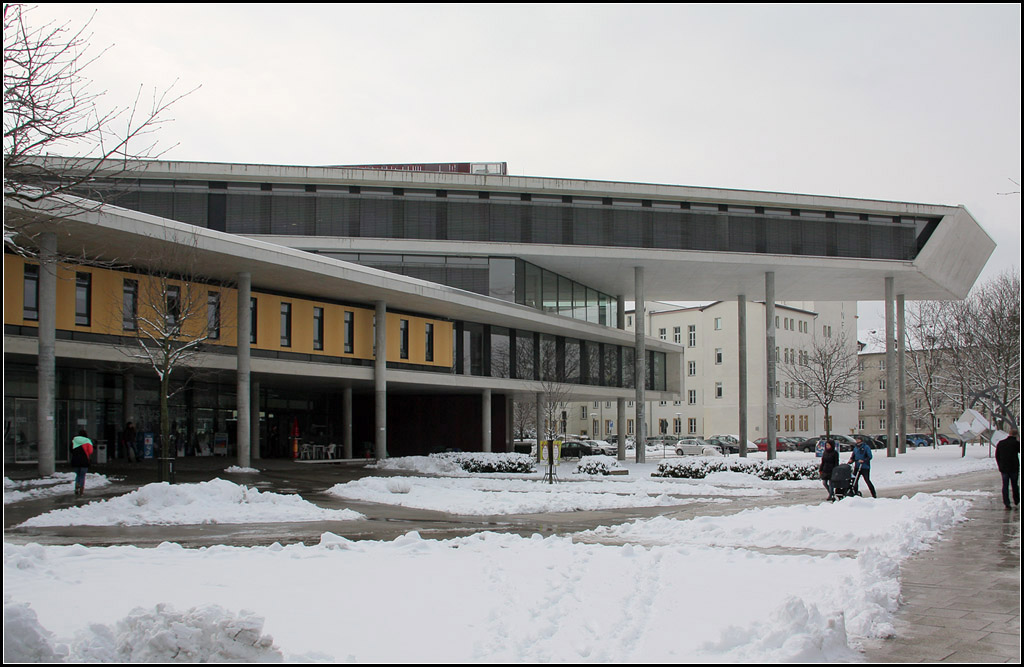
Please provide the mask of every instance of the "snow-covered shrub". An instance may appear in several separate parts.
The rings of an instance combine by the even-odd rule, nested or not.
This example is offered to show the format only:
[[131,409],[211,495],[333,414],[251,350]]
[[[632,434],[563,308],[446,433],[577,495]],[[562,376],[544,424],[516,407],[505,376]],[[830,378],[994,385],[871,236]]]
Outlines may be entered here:
[[583,456],[579,461],[575,473],[579,474],[596,475],[607,475],[611,474],[611,470],[619,467],[617,460],[613,457],[604,455]]
[[655,477],[702,479],[713,472],[739,472],[753,475],[765,480],[811,480],[818,479],[817,462],[754,461],[745,459],[732,459],[689,457],[678,460],[663,461],[656,472],[651,475]]
[[447,452],[429,455],[432,457],[456,462],[464,471],[472,473],[529,473],[535,471],[535,460],[531,455],[516,453],[484,453],[462,452]]

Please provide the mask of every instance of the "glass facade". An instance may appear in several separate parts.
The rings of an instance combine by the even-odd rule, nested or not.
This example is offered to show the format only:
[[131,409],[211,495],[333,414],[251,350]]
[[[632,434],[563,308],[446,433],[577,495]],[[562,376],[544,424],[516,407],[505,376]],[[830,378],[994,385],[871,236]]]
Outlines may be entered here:
[[911,260],[938,221],[930,218],[905,218],[823,210],[778,209],[697,202],[581,198],[520,194],[519,198],[490,196],[497,193],[333,185],[152,180],[112,183],[106,198],[124,207],[231,233],[395,238],[604,246]]

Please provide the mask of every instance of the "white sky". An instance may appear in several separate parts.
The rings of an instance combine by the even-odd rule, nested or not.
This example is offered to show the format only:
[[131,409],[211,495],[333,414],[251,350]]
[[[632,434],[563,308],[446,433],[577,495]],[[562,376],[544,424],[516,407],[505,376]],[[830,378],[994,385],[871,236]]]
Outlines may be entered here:
[[[511,174],[662,183],[965,205],[999,245],[981,279],[1020,265],[1020,194],[999,195],[1019,188],[1021,139],[1021,5],[925,6],[631,6],[145,5],[100,5],[91,26],[94,47],[114,46],[87,71],[113,104],[130,102],[139,88],[202,87],[177,105],[159,136],[167,159],[312,165],[426,161],[508,161]],[[48,19],[83,23],[93,10],[89,5],[48,4],[30,13],[36,25]],[[863,303],[865,321],[878,308]]]

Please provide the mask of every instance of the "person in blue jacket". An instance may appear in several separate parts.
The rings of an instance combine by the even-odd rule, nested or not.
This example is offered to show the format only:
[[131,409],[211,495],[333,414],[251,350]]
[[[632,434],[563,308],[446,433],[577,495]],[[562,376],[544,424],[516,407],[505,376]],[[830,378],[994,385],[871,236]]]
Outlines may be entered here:
[[[860,472],[860,477],[866,482],[873,498],[877,498],[876,492],[874,487],[870,480],[870,464],[872,457],[872,453],[870,448],[865,441],[859,441],[854,448],[849,463],[854,465],[856,470]],[[855,489],[859,494],[859,480]]]

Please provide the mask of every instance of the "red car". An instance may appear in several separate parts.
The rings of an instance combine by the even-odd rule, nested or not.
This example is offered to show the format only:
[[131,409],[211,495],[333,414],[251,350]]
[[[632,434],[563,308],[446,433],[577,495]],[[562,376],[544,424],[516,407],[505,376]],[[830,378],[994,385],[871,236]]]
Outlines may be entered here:
[[[763,452],[767,452],[768,448],[768,438],[764,437],[753,441],[757,446],[759,451]],[[789,451],[789,443],[778,437],[776,439],[776,451]]]

